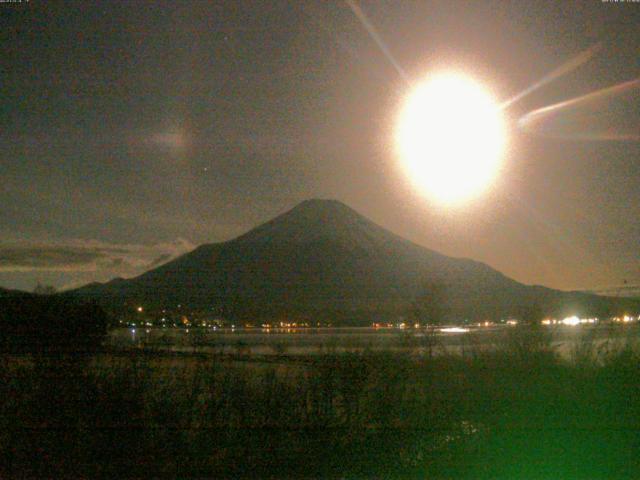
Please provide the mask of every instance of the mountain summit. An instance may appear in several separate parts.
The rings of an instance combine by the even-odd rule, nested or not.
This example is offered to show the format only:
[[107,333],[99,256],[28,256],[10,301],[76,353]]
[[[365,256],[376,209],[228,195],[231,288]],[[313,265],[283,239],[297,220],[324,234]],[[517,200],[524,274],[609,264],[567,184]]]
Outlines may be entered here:
[[606,309],[610,301],[597,296],[523,285],[479,262],[449,257],[415,244],[381,227],[342,203],[334,200],[306,200],[288,211],[230,241],[203,245],[188,253],[135,278],[82,287],[71,293],[114,302],[130,301],[169,306],[181,304],[218,309],[230,318],[244,320],[302,317],[329,321],[367,324],[377,320],[395,321],[406,316],[415,300],[423,295],[425,286],[436,282],[446,289],[446,310],[451,320],[516,317],[520,311],[535,305],[544,305],[557,312],[570,305],[572,313],[591,312],[595,309]]
[[371,241],[375,239],[381,240],[392,235],[387,231],[365,218],[346,205],[336,200],[327,200],[314,199],[304,201],[285,213],[259,226],[236,239],[237,242],[273,242],[300,243],[318,241],[322,239],[332,239],[354,244]]

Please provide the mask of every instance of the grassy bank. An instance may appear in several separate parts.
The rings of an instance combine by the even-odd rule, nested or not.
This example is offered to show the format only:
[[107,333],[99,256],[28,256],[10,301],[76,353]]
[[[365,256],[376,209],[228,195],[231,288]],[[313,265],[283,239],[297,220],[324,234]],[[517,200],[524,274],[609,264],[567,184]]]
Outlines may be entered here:
[[121,477],[386,478],[634,478],[640,466],[640,360],[632,348],[619,348],[592,362],[587,341],[571,362],[558,358],[545,339],[536,339],[528,332],[526,336],[513,338],[502,348],[464,356],[421,357],[403,353],[348,352],[314,356],[305,364],[240,362],[220,356],[165,356],[132,352],[127,356],[100,355],[85,360],[3,357],[0,395],[0,477]]

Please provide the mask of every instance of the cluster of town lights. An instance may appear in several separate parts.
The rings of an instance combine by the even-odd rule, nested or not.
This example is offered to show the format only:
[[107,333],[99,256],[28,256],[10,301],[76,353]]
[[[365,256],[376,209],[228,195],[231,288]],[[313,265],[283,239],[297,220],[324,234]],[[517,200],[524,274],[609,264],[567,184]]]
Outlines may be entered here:
[[[610,317],[601,321],[598,317],[581,318],[576,315],[568,316],[562,319],[546,318],[541,321],[541,325],[552,325],[575,326],[589,324],[593,325],[602,322],[625,323],[640,322],[640,316],[632,316],[627,314],[622,316]],[[207,320],[190,319],[185,315],[180,315],[179,320],[171,320],[164,315],[161,319],[158,326],[165,328],[169,326],[185,328],[188,333],[189,327],[196,326],[216,330],[224,328],[219,319],[207,321]],[[300,322],[281,321],[270,323],[263,323],[258,325],[264,332],[273,329],[284,329],[288,331],[292,329],[313,327],[313,323],[304,321]],[[396,323],[386,322],[375,322],[370,325],[375,329],[397,328],[402,329],[413,328],[417,329],[422,327],[429,328],[429,324],[412,323],[401,321]],[[139,315],[146,311],[143,306],[136,306],[134,311],[138,314],[136,323],[120,319],[119,323],[131,327],[131,331],[135,334],[135,327],[151,327],[155,325],[149,319]],[[489,321],[484,321],[470,325],[474,327],[495,327],[502,323],[511,326],[519,325],[519,320],[512,319],[503,319],[499,322]],[[448,333],[462,333],[470,330],[467,328],[449,326],[441,326],[438,330]],[[253,328],[255,324],[244,324],[244,328]],[[229,325],[232,331],[236,330],[236,325]],[[314,326],[321,327],[320,321]],[[166,310],[162,310],[162,314],[166,314]],[[332,327],[330,323],[325,326]],[[178,304],[178,308],[183,306]]]
[[613,321],[617,323],[626,323],[633,322],[639,320],[640,320],[640,315],[636,318],[633,317],[628,315],[626,315],[622,317],[615,317],[614,316]]
[[560,320],[554,319],[545,319],[540,322],[544,325],[559,325],[574,326],[582,324],[594,324],[598,323],[599,319],[597,318],[580,318],[574,315],[566,317]]
[[[558,325],[575,326],[583,324],[596,324],[600,321],[597,317],[591,318],[580,318],[574,315],[575,316],[570,316],[560,320],[554,319],[548,319],[542,320],[542,325]],[[640,320],[640,316],[636,317],[625,315],[621,317],[614,317],[610,320],[616,323],[627,323],[634,322]]]

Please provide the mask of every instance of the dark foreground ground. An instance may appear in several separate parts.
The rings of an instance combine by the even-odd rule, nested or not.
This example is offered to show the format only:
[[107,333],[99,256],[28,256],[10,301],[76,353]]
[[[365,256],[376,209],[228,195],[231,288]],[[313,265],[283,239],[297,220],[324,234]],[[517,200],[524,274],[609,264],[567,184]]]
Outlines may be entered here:
[[312,355],[305,361],[292,362],[286,357],[265,364],[240,356],[156,353],[133,351],[123,355],[99,354],[87,359],[4,356],[0,376],[0,478],[61,477],[78,478],[181,477],[244,478],[500,478],[555,479],[638,478],[640,474],[640,357],[628,346],[595,357],[588,340],[578,346],[570,362],[557,356],[548,340],[524,331],[493,351],[460,356],[358,351]]

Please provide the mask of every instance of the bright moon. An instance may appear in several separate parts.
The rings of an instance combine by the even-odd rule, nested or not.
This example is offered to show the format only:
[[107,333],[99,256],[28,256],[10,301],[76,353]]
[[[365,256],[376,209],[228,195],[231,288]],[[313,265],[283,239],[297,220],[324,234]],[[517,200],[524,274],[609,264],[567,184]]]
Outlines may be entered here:
[[416,187],[437,202],[449,205],[463,202],[476,196],[491,186],[501,166],[506,141],[505,126],[500,108],[483,87],[469,78],[456,74],[441,74],[422,83],[409,95],[402,110],[396,134],[397,146],[407,173]]

